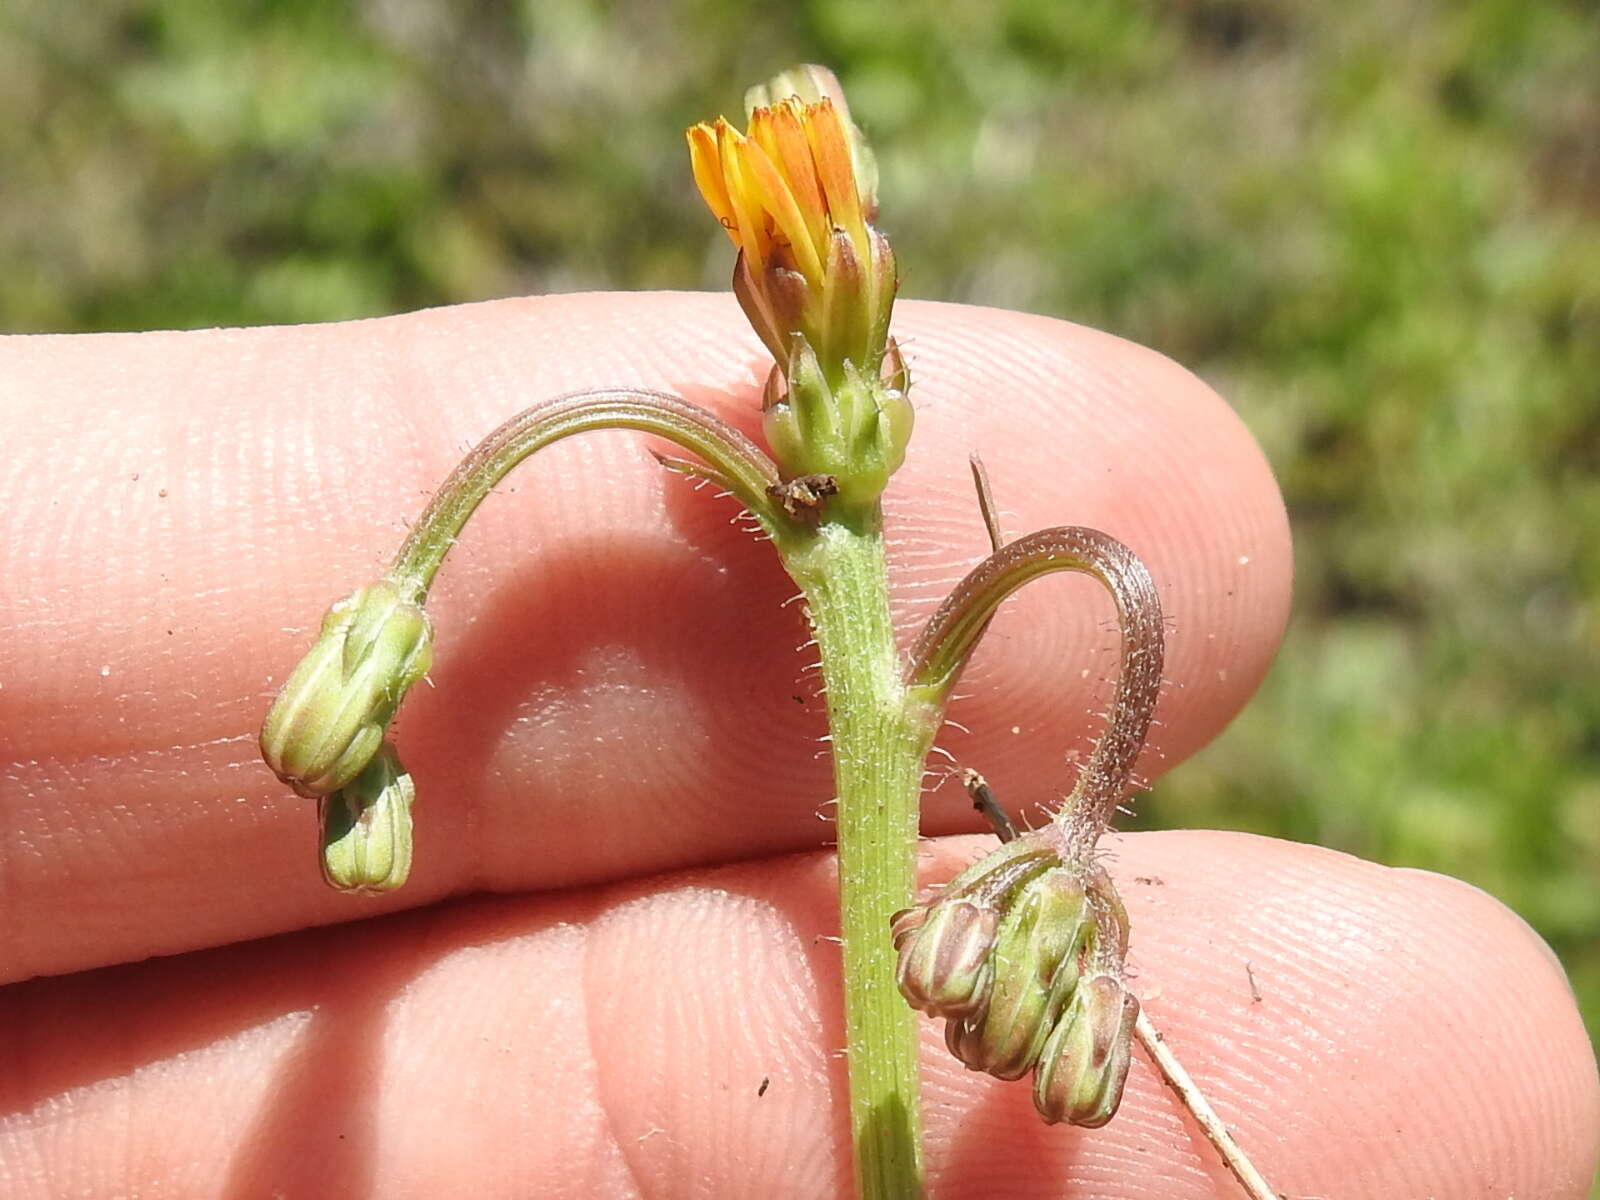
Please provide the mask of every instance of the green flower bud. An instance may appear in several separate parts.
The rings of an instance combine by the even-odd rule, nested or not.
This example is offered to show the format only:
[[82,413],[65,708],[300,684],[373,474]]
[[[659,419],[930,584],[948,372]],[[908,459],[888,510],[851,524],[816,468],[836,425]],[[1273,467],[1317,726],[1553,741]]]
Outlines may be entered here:
[[992,978],[987,1005],[980,1012],[948,1022],[945,1041],[952,1052],[971,1069],[982,1070],[1003,1079],[1017,1079],[1032,1068],[1062,1008],[1071,997],[1079,975],[1079,959],[1094,929],[1082,883],[1065,869],[1057,867],[1026,882],[1001,921],[988,961]]
[[839,494],[845,503],[867,503],[879,497],[891,475],[902,465],[914,422],[913,408],[905,395],[874,375],[864,375],[852,361],[844,361],[837,383],[830,383],[811,345],[797,335],[790,343],[787,370],[774,369],[763,394],[763,433],[786,478],[810,475],[829,476],[837,481]]
[[421,607],[404,599],[395,585],[385,581],[361,589],[334,605],[324,618],[319,638],[287,680],[264,720],[260,742],[263,757],[279,778],[304,797],[320,797],[340,789],[356,777],[376,754],[405,691],[425,674],[431,662],[431,627]]
[[391,747],[384,743],[363,771],[346,786],[320,799],[322,873],[327,882],[337,890],[360,893],[380,893],[397,889],[408,877],[412,855],[411,809],[415,796],[415,785]]
[[1034,1095],[1036,1108],[1047,1123],[1066,1122],[1092,1128],[1108,1123],[1119,1107],[1129,1067],[1132,1039],[1140,1005],[1119,978],[1098,974],[1080,983],[1042,1048],[1035,1076]]
[[1019,888],[1060,862],[1049,848],[1021,838],[978,861],[955,878],[935,899],[896,914],[891,920],[891,935],[898,954],[897,975],[899,986],[909,1004],[934,1016],[959,1017],[983,1011],[993,970],[987,965],[1003,915]]

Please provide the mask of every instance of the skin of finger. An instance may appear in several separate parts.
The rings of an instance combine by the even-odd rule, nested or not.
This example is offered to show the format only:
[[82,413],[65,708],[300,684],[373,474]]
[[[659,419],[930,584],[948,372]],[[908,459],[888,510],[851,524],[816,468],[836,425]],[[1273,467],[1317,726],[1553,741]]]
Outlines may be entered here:
[[[12,1067],[0,1079],[0,1190],[8,1197],[343,1195],[524,1197],[831,1197],[849,1193],[831,859],[809,855],[682,874],[581,895],[468,900],[364,923],[9,988],[0,993],[0,1029]],[[1107,859],[1131,912],[1133,988],[1272,1186],[1292,1197],[1583,1198],[1596,1163],[1600,1102],[1593,1055],[1558,963],[1523,923],[1484,894],[1443,876],[1385,869],[1325,850],[1233,834],[1186,832],[1115,838]],[[1044,1126],[1033,1114],[1028,1086],[966,1072],[944,1053],[936,1022],[923,1020],[929,1197],[1095,1197],[1101,1200],[1229,1200],[1238,1193],[1138,1051],[1120,1115],[1101,1131]],[[962,837],[926,847],[924,878],[941,881],[994,843]]]
[[[771,551],[734,522],[736,508],[659,470],[636,434],[599,434],[553,446],[491,496],[452,553],[429,604],[438,631],[431,685],[415,689],[394,734],[419,787],[416,870],[406,890],[379,902],[327,893],[315,872],[313,808],[273,780],[257,758],[254,733],[273,693],[309,642],[326,605],[380,574],[431,490],[474,441],[519,407],[573,389],[629,383],[675,391],[758,433],[762,353],[727,296],[560,296],[472,306],[341,326],[0,340],[8,452],[0,466],[0,625],[9,631],[0,677],[0,877],[14,918],[3,923],[0,979],[64,971],[262,935],[472,891],[564,886],[824,844],[829,783],[821,709],[803,615]],[[1144,555],[1160,585],[1173,636],[1149,774],[1211,738],[1256,686],[1284,625],[1289,571],[1287,528],[1270,472],[1246,431],[1206,386],[1162,357],[1105,335],[1043,318],[907,302],[895,322],[916,378],[918,436],[887,500],[897,617],[906,637],[986,547],[965,464],[971,450],[984,454],[1010,531],[1071,522],[1107,529]],[[1064,789],[1063,751],[1086,746],[1114,673],[1116,644],[1107,599],[1084,580],[1045,581],[1002,611],[966,678],[945,747],[1021,802],[1043,801]],[[927,803],[930,832],[974,827],[959,787],[942,787]]]

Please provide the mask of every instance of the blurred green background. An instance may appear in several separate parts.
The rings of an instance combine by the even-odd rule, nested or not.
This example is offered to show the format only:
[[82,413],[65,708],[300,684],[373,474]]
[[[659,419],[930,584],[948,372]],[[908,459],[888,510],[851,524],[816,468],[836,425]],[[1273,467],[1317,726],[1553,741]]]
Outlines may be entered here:
[[8,0],[0,14],[0,329],[69,331],[332,320],[519,293],[595,288],[725,287],[729,255],[689,185],[681,127],[737,105],[743,86],[799,59],[832,64],[879,151],[887,226],[907,271],[906,294],[1033,309],[1101,327],[1160,349],[1205,376],[1237,405],[1265,445],[1286,490],[1297,536],[1299,581],[1293,629],[1264,693],[1221,741],[1141,801],[1141,823],[1252,829],[1463,876],[1512,904],[1568,963],[1593,1033],[1600,1029],[1600,7],[1579,2],[1378,0],[952,0],[903,8],[844,0],[621,0],[477,0],[473,3],[165,0]]

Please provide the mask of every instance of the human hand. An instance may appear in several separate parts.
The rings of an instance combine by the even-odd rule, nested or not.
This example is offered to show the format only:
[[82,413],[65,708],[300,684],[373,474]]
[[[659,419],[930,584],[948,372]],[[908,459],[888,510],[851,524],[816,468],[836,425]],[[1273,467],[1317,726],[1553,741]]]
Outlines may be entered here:
[[[335,327],[0,341],[9,440],[0,670],[0,875],[7,912],[3,976],[0,1004],[0,1194],[8,1196],[831,1196],[849,1191],[833,897],[822,802],[831,790],[792,590],[769,551],[729,521],[734,509],[655,469],[640,438],[617,432],[560,444],[521,470],[476,519],[434,587],[435,689],[416,688],[395,730],[419,789],[413,880],[382,901],[331,894],[318,878],[312,807],[281,788],[255,756],[255,726],[329,601],[379,573],[411,518],[469,443],[520,406],[578,387],[625,384],[676,391],[754,432],[760,354],[729,299],[697,296],[586,296],[483,305]],[[1112,868],[1131,913],[1133,988],[1269,1180],[1292,1197],[1583,1197],[1592,1176],[1600,1118],[1593,1053],[1557,964],[1520,920],[1465,884],[1295,845],[1215,832],[1112,838]],[[1290,561],[1281,504],[1261,457],[1224,405],[1178,367],[1112,338],[1038,318],[905,303],[895,324],[915,375],[918,436],[887,497],[902,622],[909,630],[986,548],[964,461],[982,452],[1013,531],[1064,522],[1100,527],[1132,545],[1151,567],[1173,626],[1165,693],[1145,770],[1173,765],[1217,733],[1259,682],[1284,623]],[[1042,1126],[1027,1089],[963,1071],[924,1022],[928,1177],[931,1196],[1227,1197],[1232,1185],[1137,1051],[1121,1114],[1101,1131]],[[1095,679],[1115,665],[1103,597],[1082,580],[1031,588],[1004,609],[970,669],[946,748],[985,773],[1015,812],[1060,794],[1063,751],[1092,734]],[[930,834],[975,828],[964,794],[948,786],[927,801]],[[986,842],[948,838],[928,845],[927,880],[946,880]]]

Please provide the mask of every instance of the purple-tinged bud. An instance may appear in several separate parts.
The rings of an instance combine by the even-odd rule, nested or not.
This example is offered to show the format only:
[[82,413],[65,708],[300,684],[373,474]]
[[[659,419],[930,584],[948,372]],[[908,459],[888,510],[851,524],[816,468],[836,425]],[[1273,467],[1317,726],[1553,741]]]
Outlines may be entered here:
[[890,337],[887,341],[884,361],[882,369],[883,381],[890,390],[904,395],[910,389],[910,372],[896,338]]
[[961,1016],[979,1009],[986,1001],[991,974],[989,958],[999,924],[999,913],[970,899],[959,897],[926,910],[912,909],[900,914],[891,929],[895,947],[900,953],[896,974],[901,993],[911,1006],[934,1015]]
[[405,599],[393,583],[384,581],[363,588],[335,604],[326,615],[317,641],[291,674],[266,716],[260,740],[263,757],[279,778],[303,796],[316,798],[339,790],[360,774],[381,747],[388,725],[407,689],[425,674],[431,662],[431,628],[422,607]]
[[1019,891],[1000,923],[987,964],[991,975],[987,1005],[980,1011],[948,1022],[946,1045],[970,1069],[982,1070],[1004,1079],[1017,1079],[1033,1067],[1059,1013],[1071,997],[1079,974],[1079,960],[1094,930],[1083,885],[1065,868],[1057,867],[1029,880]]
[[1120,979],[1107,975],[1097,975],[1080,982],[1041,1050],[1033,1088],[1036,1108],[1047,1123],[1065,1122],[1091,1128],[1107,1124],[1119,1107],[1129,1067],[1132,1038],[1140,1004]]
[[1017,891],[1031,879],[1051,869],[1059,861],[1048,847],[1020,839],[983,858],[956,877],[937,897],[893,915],[890,932],[898,955],[897,977],[902,993],[911,1005],[934,1016],[961,1017],[980,1012],[986,1003],[991,973],[986,963],[1003,915]]
[[1098,907],[1080,869],[1064,865],[1048,834],[1033,833],[1008,842],[958,875],[936,898],[894,916],[891,931],[898,959],[896,980],[911,1006],[947,1020],[946,1044],[965,1065],[1011,1080],[1031,1070],[1060,1013],[1070,1000],[1085,964],[1093,962],[1099,928]]

